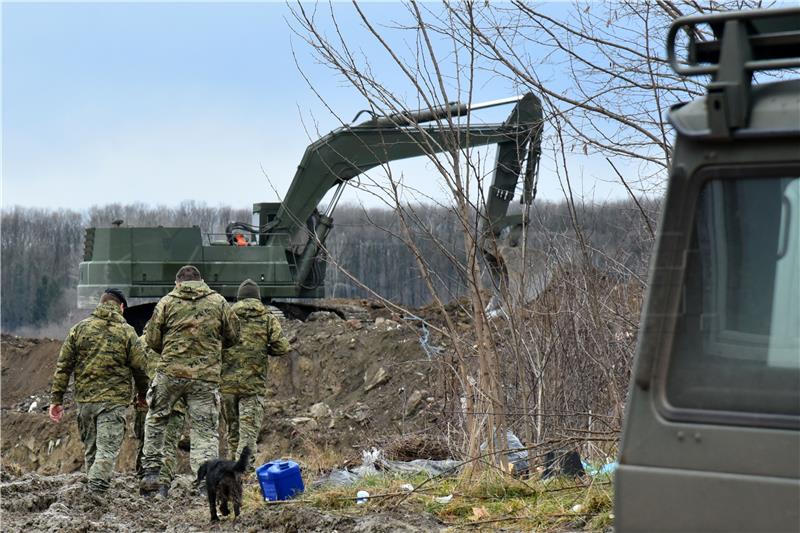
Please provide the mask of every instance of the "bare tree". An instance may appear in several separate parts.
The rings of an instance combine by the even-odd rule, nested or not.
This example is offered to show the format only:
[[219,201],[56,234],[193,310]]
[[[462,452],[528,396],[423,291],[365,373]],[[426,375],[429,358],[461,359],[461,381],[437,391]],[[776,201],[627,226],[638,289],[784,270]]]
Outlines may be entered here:
[[[637,192],[660,192],[665,184],[672,153],[670,129],[666,119],[669,106],[704,95],[704,79],[680,77],[668,65],[665,51],[666,35],[672,21],[677,17],[708,12],[765,7],[760,0],[715,1],[704,4],[691,0],[673,0],[601,2],[547,5],[516,0],[509,4],[485,4],[478,9],[470,5],[449,5],[447,15],[438,18],[431,31],[450,34],[459,29],[457,36],[463,46],[475,46],[482,57],[490,61],[491,72],[539,93],[548,107],[550,122],[558,122],[557,136],[551,140],[566,151],[587,155],[598,154],[621,161],[635,170],[630,180]],[[705,40],[707,33],[699,32],[696,38]]]
[[[446,388],[456,388],[450,396],[459,405],[463,402],[465,431],[464,450],[470,457],[478,457],[481,441],[488,441],[490,454],[497,448],[505,448],[505,429],[506,396],[503,386],[497,345],[485,310],[488,304],[482,270],[482,192],[489,189],[481,159],[462,132],[465,126],[449,112],[436,120],[443,135],[434,136],[409,116],[415,107],[435,108],[456,100],[470,104],[473,96],[475,48],[461,49],[453,39],[445,52],[435,44],[420,7],[413,3],[408,5],[408,25],[405,29],[413,40],[413,48],[408,55],[389,44],[382,29],[375,25],[358,4],[354,4],[354,9],[367,32],[385,55],[390,66],[401,73],[408,92],[407,100],[397,89],[385,86],[368,59],[361,56],[340,31],[334,9],[325,13],[327,27],[333,28],[331,37],[320,31],[319,19],[323,15],[300,4],[293,11],[298,34],[312,47],[318,58],[357,90],[370,111],[411,129],[449,196],[446,205],[457,221],[464,252],[463,258],[449,253],[451,247],[437,238],[421,210],[414,206],[419,197],[403,185],[403,177],[395,174],[389,165],[383,166],[384,182],[372,182],[383,201],[393,209],[399,224],[396,230],[385,229],[406,245],[412,255],[442,320],[451,348],[447,353],[444,366],[455,370],[455,380],[444,379]],[[452,262],[466,288],[466,310],[471,318],[471,328],[466,333],[446,307],[449,299],[441,290],[441,274],[435,270],[421,248],[418,230],[422,230]],[[499,465],[504,461],[502,454],[497,454],[496,460]]]

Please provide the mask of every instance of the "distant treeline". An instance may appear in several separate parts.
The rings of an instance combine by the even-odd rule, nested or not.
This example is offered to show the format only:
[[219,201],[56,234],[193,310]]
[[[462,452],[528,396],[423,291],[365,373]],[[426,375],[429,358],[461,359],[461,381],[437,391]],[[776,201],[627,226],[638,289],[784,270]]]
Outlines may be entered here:
[[[193,202],[185,202],[177,207],[112,204],[83,211],[14,207],[2,210],[2,273],[1,277],[2,327],[4,331],[63,322],[75,309],[78,265],[82,258],[84,229],[91,226],[106,226],[118,219],[131,226],[199,226],[203,232],[221,233],[230,221],[250,221],[251,213],[248,208],[211,207]],[[420,276],[413,255],[397,236],[401,228],[395,212],[388,209],[366,209],[345,205],[338,208],[334,215],[335,227],[327,243],[332,261],[326,277],[327,295],[333,297],[365,297],[370,294],[337,268],[336,264],[375,292],[395,302],[414,307],[429,303],[431,295]],[[579,206],[574,220],[565,203],[539,202],[533,209],[529,243],[567,260],[587,254],[590,261],[621,276],[643,277],[652,242],[640,211],[632,201],[621,201],[598,205]],[[414,209],[418,216],[413,232],[422,253],[436,274],[437,291],[447,300],[463,294],[463,282],[453,261],[464,257],[464,246],[457,218],[446,208],[423,206]],[[644,205],[648,216],[657,221],[658,203],[649,202]],[[575,231],[576,220],[584,238],[580,240]]]

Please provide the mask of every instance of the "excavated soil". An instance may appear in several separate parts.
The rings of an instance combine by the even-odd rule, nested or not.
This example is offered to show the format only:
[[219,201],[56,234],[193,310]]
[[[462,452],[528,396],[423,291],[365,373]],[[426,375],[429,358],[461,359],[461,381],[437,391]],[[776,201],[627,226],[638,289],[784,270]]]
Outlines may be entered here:
[[[284,329],[294,348],[292,354],[271,360],[268,403],[259,443],[258,464],[277,458],[293,458],[300,463],[309,482],[318,470],[334,466],[331,462],[357,454],[374,443],[435,428],[440,419],[437,400],[430,396],[432,367],[421,346],[417,323],[387,319],[386,311],[370,310],[370,319],[344,320],[329,312],[314,313],[307,321],[284,320]],[[218,530],[209,526],[205,501],[178,487],[167,500],[148,500],[138,497],[133,474],[137,442],[131,432],[132,409],[118,465],[119,474],[105,502],[94,501],[81,490],[83,454],[75,419],[75,406],[68,394],[65,400],[66,413],[60,425],[50,422],[46,414],[49,397],[49,388],[61,341],[50,339],[32,339],[3,335],[0,344],[2,355],[2,488],[2,531],[131,531],[154,530],[181,531]],[[426,531],[437,528],[428,518],[373,514],[362,518],[334,515],[303,506],[264,507],[222,527],[223,530],[258,531],[274,527],[274,531]],[[188,474],[188,426],[178,455],[182,471]],[[224,441],[219,449],[225,453]]]
[[[146,498],[138,495],[136,477],[130,474],[117,476],[108,492],[101,499],[84,491],[85,475],[77,473],[47,476],[31,473],[16,478],[4,472],[0,495],[2,502],[2,528],[4,532],[54,532],[69,531],[92,532],[128,532],[151,531],[184,532],[213,531],[272,531],[281,533],[346,531],[359,532],[417,532],[438,531],[443,527],[431,517],[399,511],[382,511],[354,514],[328,512],[304,505],[253,505],[246,507],[238,519],[223,518],[216,524],[210,522],[206,500],[194,490],[189,476],[181,476],[175,480],[167,498],[156,497]],[[244,490],[251,493],[257,490],[251,479]]]

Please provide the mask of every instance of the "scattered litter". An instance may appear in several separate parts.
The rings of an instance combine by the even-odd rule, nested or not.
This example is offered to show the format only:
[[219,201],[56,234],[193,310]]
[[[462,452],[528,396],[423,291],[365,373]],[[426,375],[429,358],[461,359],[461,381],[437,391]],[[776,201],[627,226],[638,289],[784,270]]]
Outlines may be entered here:
[[28,410],[29,413],[34,411],[38,406],[38,403],[35,399],[31,404]]
[[418,459],[411,461],[393,461],[384,459],[379,463],[383,468],[391,472],[407,474],[414,474],[425,473],[432,477],[435,476],[455,474],[463,463],[459,461],[450,459],[444,460],[436,460]]
[[368,492],[364,490],[359,490],[356,495],[356,503],[360,505],[365,504],[368,500],[370,496],[369,492]]
[[339,469],[341,470],[334,470],[320,478],[316,480],[313,484],[315,487],[323,485],[328,485],[341,486],[355,484],[361,477],[347,470]]
[[615,461],[606,463],[599,467],[595,467],[595,466],[585,461],[582,461],[582,465],[586,473],[590,476],[595,477],[595,476],[610,475],[614,473],[617,467],[617,462]]
[[[350,485],[364,477],[378,475],[382,472],[388,472],[411,475],[424,473],[431,477],[456,474],[463,463],[455,460],[431,460],[419,459],[411,461],[396,461],[384,459],[382,450],[374,448],[362,451],[362,464],[350,470],[342,469],[332,471],[314,481],[313,485],[317,487],[323,485]],[[413,492],[413,486],[409,485],[410,489],[402,488]]]
[[584,506],[581,504],[577,504],[573,506],[571,510],[574,513],[582,513],[584,510]]
[[377,475],[378,471],[375,465],[382,459],[382,451],[374,447],[370,450],[362,450],[362,464],[352,470],[358,477],[364,477],[372,475]]
[[[512,469],[512,474],[521,476],[526,474],[529,470],[528,455],[528,451],[517,436],[511,431],[507,429],[506,434],[507,447],[501,447],[499,440],[495,437],[495,447],[508,450],[505,455],[508,462]],[[486,453],[489,444],[485,441],[480,448],[481,454]]]
[[435,500],[438,503],[442,504],[446,504],[450,502],[454,496],[451,494],[446,496],[440,497],[436,497]]
[[411,492],[414,490],[414,486],[411,484],[410,484],[407,483],[400,486],[400,490],[404,492]]

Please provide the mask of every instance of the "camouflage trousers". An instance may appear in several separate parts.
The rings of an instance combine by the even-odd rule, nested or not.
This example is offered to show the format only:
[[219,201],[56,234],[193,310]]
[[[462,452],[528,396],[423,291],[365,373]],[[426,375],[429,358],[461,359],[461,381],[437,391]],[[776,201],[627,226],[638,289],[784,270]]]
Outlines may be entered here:
[[223,404],[222,415],[227,428],[226,438],[228,454],[232,460],[238,459],[244,447],[249,446],[252,453],[250,460],[250,468],[254,468],[257,441],[262,425],[265,403],[265,397],[258,395],[246,395],[222,394]]
[[[173,410],[170,416],[165,433],[164,442],[164,467],[161,471],[161,483],[169,484],[177,473],[177,449],[185,421],[185,408]],[[135,411],[134,428],[134,433],[138,443],[136,465],[137,473],[142,474],[142,466],[144,439],[144,429],[147,410],[137,410]],[[182,400],[177,405],[182,405]]]
[[147,394],[149,408],[145,421],[145,433],[142,464],[144,470],[164,471],[165,441],[167,430],[174,409],[179,400],[183,400],[188,408],[188,416],[191,424],[190,435],[190,467],[195,476],[199,467],[205,461],[218,458],[219,393],[217,384],[200,380],[172,377],[158,372],[152,382]]
[[80,435],[84,448],[86,469],[89,489],[93,491],[104,491],[108,489],[116,464],[121,447],[126,428],[126,422],[125,417],[127,406],[102,402],[98,403],[79,403],[77,417]]

